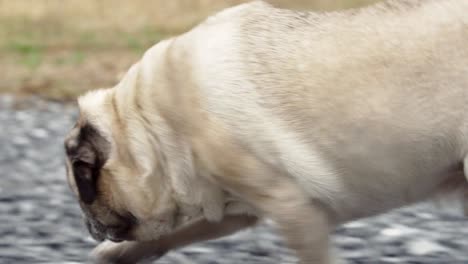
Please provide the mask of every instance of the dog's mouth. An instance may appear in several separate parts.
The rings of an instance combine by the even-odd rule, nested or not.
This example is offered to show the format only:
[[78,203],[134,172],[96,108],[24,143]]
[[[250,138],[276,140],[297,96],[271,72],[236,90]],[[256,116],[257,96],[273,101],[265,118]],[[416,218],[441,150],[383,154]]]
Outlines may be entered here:
[[90,217],[85,217],[85,224],[92,238],[99,241],[109,240],[116,243],[126,241],[142,241],[153,240],[182,228],[202,218],[202,214],[188,215],[183,214],[179,211],[176,211],[175,215],[169,219],[164,217],[162,217],[155,219],[139,220],[131,214],[128,218],[126,213],[125,217],[119,215],[119,219],[123,221],[118,221],[119,225],[106,225],[96,218]]
[[135,240],[132,230],[134,229],[137,224],[136,217],[135,219],[131,219],[127,221],[122,221],[118,223],[120,224],[114,225],[105,225],[98,221],[93,219],[85,218],[85,224],[92,238],[98,241],[102,241],[107,239],[113,242],[118,242]]
[[110,241],[118,243],[118,242],[135,240],[131,234],[131,232],[127,230],[123,230],[120,228],[108,227],[103,230],[99,230],[92,225],[88,224],[85,225],[89,225],[88,230],[93,239],[97,241],[110,240]]

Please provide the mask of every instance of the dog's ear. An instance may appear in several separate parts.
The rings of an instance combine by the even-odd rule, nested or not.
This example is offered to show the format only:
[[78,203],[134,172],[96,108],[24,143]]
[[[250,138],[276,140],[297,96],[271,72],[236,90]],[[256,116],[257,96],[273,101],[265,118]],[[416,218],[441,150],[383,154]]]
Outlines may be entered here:
[[97,182],[102,168],[106,160],[107,160],[109,145],[108,141],[90,124],[85,124],[81,126],[78,123],[69,134],[65,142],[65,146],[67,157],[69,160],[68,164],[71,168],[68,169],[69,173],[73,174],[71,178],[73,179],[80,198],[85,204],[91,204],[96,198],[98,192],[97,187]]

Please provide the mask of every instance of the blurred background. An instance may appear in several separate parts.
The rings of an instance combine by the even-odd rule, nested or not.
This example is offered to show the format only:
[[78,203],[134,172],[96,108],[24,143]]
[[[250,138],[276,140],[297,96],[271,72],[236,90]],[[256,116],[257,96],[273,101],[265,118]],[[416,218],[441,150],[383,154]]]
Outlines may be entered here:
[[[106,0],[0,0],[0,62],[2,73],[0,84],[0,92],[20,94],[36,94],[46,98],[58,100],[69,100],[88,89],[113,85],[123,71],[139,58],[145,50],[163,38],[186,31],[199,21],[221,9],[247,1],[243,0]],[[376,1],[368,0],[272,0],[271,2],[282,7],[329,10],[353,7],[368,4]]]
[[[76,96],[87,90],[114,85],[131,64],[137,61],[145,50],[162,39],[185,31],[215,11],[247,1],[241,0],[0,0],[0,263],[88,263],[87,255],[96,243],[89,236],[83,225],[79,209],[66,184],[62,143],[64,136],[76,120],[77,110],[73,102]],[[445,212],[425,204],[395,211],[389,214],[347,224],[337,229],[332,242],[350,264],[372,263],[432,263],[448,263],[455,264],[468,263],[468,223],[463,216]],[[171,253],[157,263],[189,264],[239,264],[294,263],[295,259],[269,224],[219,240],[198,244]],[[368,5],[374,0],[271,0],[273,4],[287,8],[326,11]]]

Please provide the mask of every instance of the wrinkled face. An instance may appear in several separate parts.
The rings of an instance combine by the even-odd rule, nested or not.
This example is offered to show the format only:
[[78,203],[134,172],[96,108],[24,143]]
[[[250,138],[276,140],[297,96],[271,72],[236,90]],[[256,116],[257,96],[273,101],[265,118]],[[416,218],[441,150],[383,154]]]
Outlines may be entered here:
[[155,184],[154,180],[145,180],[131,174],[137,174],[131,166],[125,167],[129,162],[123,159],[118,159],[109,164],[109,156],[113,147],[109,141],[100,133],[96,127],[81,118],[68,135],[65,141],[67,176],[68,183],[78,199],[85,218],[85,223],[93,238],[100,241],[107,239],[116,242],[127,240],[148,240],[155,239],[164,234],[170,232],[173,228],[176,209],[167,192],[158,193],[152,190],[151,184]]

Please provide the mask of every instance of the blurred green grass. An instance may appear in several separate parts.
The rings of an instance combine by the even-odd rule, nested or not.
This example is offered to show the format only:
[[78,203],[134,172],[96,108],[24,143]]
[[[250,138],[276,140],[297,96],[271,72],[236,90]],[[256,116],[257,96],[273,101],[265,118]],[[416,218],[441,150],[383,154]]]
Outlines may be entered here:
[[[131,1],[121,0],[83,0],[79,1],[69,0],[0,0],[0,62],[4,76],[0,81],[0,93],[11,93],[19,95],[35,94],[47,98],[57,100],[72,100],[85,91],[92,89],[113,86],[129,66],[135,62],[146,49],[166,37],[185,31],[209,15],[223,8],[247,1],[243,0],[135,0]],[[282,7],[321,10],[332,10],[353,7],[368,4],[377,0],[269,0],[274,4]]]

